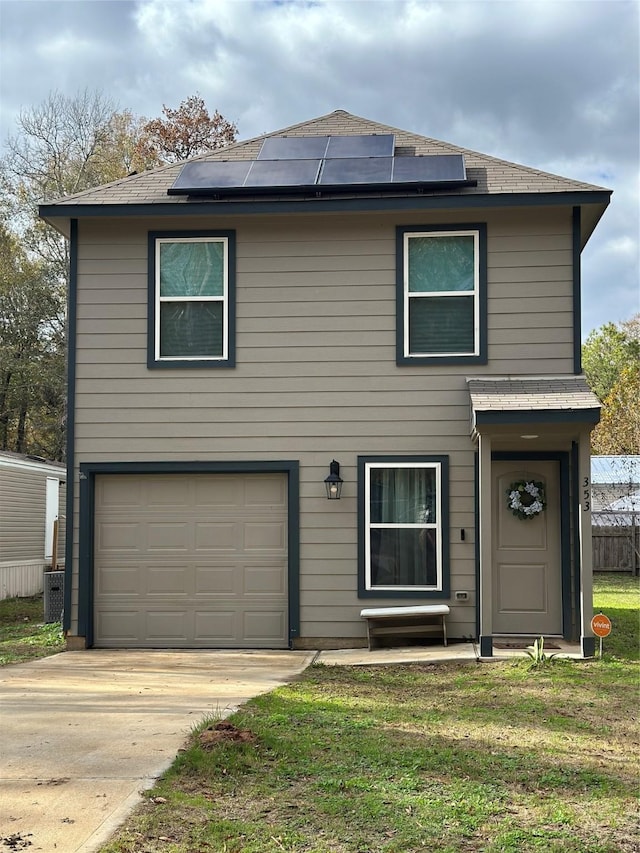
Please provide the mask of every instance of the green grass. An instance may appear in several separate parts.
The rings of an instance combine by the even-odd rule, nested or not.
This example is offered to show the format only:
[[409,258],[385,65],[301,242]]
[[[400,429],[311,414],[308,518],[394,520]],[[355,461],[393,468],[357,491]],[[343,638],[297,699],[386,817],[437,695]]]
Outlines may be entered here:
[[44,624],[43,596],[39,595],[31,597],[3,599],[0,603],[0,666],[8,664],[24,662],[51,655],[63,650],[65,645],[59,622]]
[[612,632],[603,642],[603,655],[631,660],[640,660],[640,622],[638,605],[640,586],[640,579],[628,573],[597,573],[594,577],[594,590],[593,595],[594,613],[603,612],[612,620]]
[[639,775],[637,626],[639,598],[637,581],[609,576],[596,580],[596,602],[615,622],[608,651],[602,660],[580,661],[554,660],[546,666],[532,669],[526,659],[508,663],[341,667],[312,666],[293,683],[247,703],[229,721],[255,735],[254,740],[203,744],[196,729],[173,765],[102,853],[378,853],[527,853],[630,853],[638,849],[637,791]]

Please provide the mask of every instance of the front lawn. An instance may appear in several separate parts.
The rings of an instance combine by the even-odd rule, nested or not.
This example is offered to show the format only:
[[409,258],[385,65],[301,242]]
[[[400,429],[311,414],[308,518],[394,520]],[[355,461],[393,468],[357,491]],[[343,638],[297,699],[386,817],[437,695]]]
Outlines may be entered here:
[[0,603],[0,666],[12,663],[21,663],[50,655],[64,650],[65,644],[62,634],[60,622],[44,624],[43,595],[37,595],[32,597],[3,599]]
[[505,663],[343,667],[312,666],[295,682],[249,702],[220,729],[206,720],[168,771],[102,853],[394,853],[481,853],[539,851],[561,853],[630,853],[638,850],[637,789],[639,773],[637,626],[639,597],[637,580],[609,577],[596,580],[596,607],[611,615],[615,627],[602,660],[572,662],[555,660],[533,669],[527,660]]

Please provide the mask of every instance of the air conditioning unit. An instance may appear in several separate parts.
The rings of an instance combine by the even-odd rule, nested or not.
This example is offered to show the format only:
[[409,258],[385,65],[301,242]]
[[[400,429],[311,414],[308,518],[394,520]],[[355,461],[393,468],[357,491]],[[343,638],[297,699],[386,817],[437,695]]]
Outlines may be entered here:
[[64,605],[64,571],[44,572],[44,623],[50,623],[62,621],[62,616]]

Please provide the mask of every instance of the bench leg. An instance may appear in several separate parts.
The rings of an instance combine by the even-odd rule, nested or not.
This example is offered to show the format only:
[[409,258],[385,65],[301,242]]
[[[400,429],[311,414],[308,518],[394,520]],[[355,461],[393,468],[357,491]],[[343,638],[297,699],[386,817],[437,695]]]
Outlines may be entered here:
[[445,648],[447,645],[447,641],[446,626],[445,615],[443,615],[442,618],[443,641]]
[[371,632],[370,621],[371,620],[367,619],[367,632],[368,648],[370,652],[373,648],[373,637]]

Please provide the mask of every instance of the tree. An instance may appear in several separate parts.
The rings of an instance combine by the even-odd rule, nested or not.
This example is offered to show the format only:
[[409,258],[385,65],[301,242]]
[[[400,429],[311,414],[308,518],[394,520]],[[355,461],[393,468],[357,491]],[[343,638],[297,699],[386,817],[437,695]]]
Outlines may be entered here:
[[608,455],[640,455],[640,363],[636,362],[623,368],[617,380],[604,402],[600,421],[596,426],[592,434],[592,449],[595,454]]
[[145,124],[142,129],[143,133],[139,148],[139,155],[143,158],[155,158],[164,163],[175,163],[206,152],[216,150],[234,142],[237,136],[237,126],[227,120],[216,110],[211,117],[203,100],[198,94],[187,98],[174,110],[164,105],[162,111],[165,118],[157,118]]
[[6,140],[6,154],[0,161],[0,448],[36,453],[58,460],[63,459],[65,415],[65,376],[64,305],[69,266],[68,242],[38,217],[38,205],[95,187],[202,151],[218,148],[234,140],[237,129],[216,111],[211,118],[201,98],[194,96],[185,100],[176,111],[163,107],[165,118],[149,122],[127,110],[119,111],[111,100],[98,91],[83,90],[70,98],[54,90],[40,105],[23,109],[17,118],[17,131]]
[[112,102],[97,92],[84,91],[71,98],[53,91],[42,104],[21,111],[17,121],[18,132],[7,139],[6,153],[0,164],[2,199],[0,232],[0,447],[20,452],[31,452],[61,461],[65,444],[65,289],[68,278],[69,260],[67,241],[38,217],[38,205],[123,176],[129,167],[128,152],[136,149],[137,138],[131,143],[131,136],[141,128],[130,113],[117,113]]
[[590,387],[603,402],[616,384],[623,367],[640,359],[640,313],[628,321],[618,324],[608,323],[590,333],[583,347],[582,354],[583,368]]
[[640,455],[640,313],[620,324],[607,323],[589,335],[583,347],[583,363],[585,374],[591,388],[598,396],[603,404],[600,422],[592,432],[592,451],[597,454],[616,455]]
[[114,103],[100,93],[85,90],[70,98],[54,90],[41,105],[21,110],[17,120],[18,133],[8,137],[6,144],[7,153],[0,164],[0,178],[4,200],[5,216],[11,220],[12,230],[20,234],[28,251],[40,257],[64,280],[67,276],[68,254],[66,241],[38,218],[38,204],[82,192],[89,188],[124,177],[132,170],[158,165],[158,160],[145,160],[137,150],[144,120],[135,119],[129,111],[117,112]]
[[22,237],[28,249],[56,268],[59,277],[66,277],[68,258],[66,241],[38,218],[38,204],[78,193],[90,188],[122,178],[133,172],[141,171],[221,147],[235,140],[237,128],[216,111],[211,118],[200,96],[190,96],[175,110],[163,106],[164,117],[150,121],[133,115],[130,110],[118,111],[114,103],[99,91],[91,92],[85,89],[71,98],[54,90],[40,105],[21,110],[17,120],[17,133],[8,137],[6,144],[7,153],[0,162],[1,209],[5,218]]
[[4,225],[0,225],[0,449],[22,453],[34,452],[52,459],[61,459],[63,455],[65,385],[64,380],[64,293],[58,282],[51,279],[44,262],[30,260],[16,239]]

